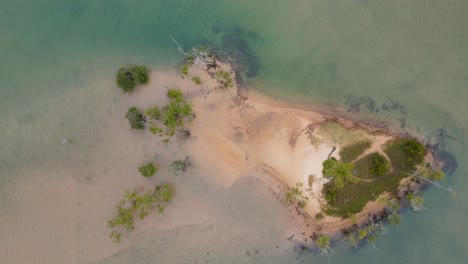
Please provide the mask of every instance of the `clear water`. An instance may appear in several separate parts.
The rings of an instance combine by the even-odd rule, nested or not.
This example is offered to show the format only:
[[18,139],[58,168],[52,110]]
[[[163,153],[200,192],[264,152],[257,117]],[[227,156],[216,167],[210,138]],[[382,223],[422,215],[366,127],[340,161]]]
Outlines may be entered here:
[[[244,80],[249,86],[275,96],[302,104],[325,106],[329,112],[343,109],[351,117],[382,121],[404,130],[409,129],[433,139],[443,129],[457,141],[445,138],[443,148],[455,156],[459,166],[442,184],[454,187],[458,194],[455,198],[438,189],[431,189],[425,194],[428,210],[419,214],[406,213],[403,222],[377,241],[381,254],[369,246],[354,252],[344,245],[337,245],[330,263],[465,263],[468,256],[468,230],[464,228],[468,214],[467,150],[468,117],[465,110],[468,99],[468,15],[468,2],[459,0],[447,1],[426,0],[344,1],[331,0],[287,1],[257,0],[216,1],[210,0],[188,1],[74,1],[70,0],[18,1],[0,0],[0,113],[0,210],[0,259],[5,263],[92,263],[326,263],[327,259],[316,254],[299,255],[291,250],[285,240],[290,222],[287,212],[260,186],[245,179],[227,190],[195,176],[180,183],[182,196],[174,202],[183,206],[189,198],[206,208],[192,213],[197,220],[193,224],[144,232],[132,237],[129,243],[119,246],[111,244],[102,229],[113,208],[106,208],[117,199],[123,189],[145,183],[133,172],[141,160],[153,158],[154,149],[163,147],[149,142],[145,136],[121,130],[125,124],[121,117],[127,106],[136,100],[120,94],[112,82],[117,66],[128,63],[146,63],[154,69],[171,69],[181,59],[168,35],[172,35],[187,48],[199,44],[221,47],[244,65]],[[74,138],[75,144],[61,146],[60,137]],[[184,215],[180,212],[168,212],[168,218]],[[168,156],[178,156],[175,149]]]

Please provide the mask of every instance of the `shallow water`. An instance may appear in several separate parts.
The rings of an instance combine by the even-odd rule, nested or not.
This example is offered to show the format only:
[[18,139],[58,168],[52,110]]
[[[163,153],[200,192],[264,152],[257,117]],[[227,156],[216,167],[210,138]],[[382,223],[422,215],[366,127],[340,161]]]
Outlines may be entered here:
[[[149,184],[134,171],[142,160],[154,158],[156,150],[165,146],[148,140],[148,136],[127,130],[123,115],[128,105],[139,102],[138,96],[124,96],[114,87],[113,78],[116,68],[125,63],[145,63],[156,69],[173,69],[181,57],[168,35],[172,35],[187,49],[193,45],[211,45],[222,53],[230,54],[241,66],[246,85],[293,102],[325,107],[329,112],[344,109],[346,115],[356,119],[365,118],[384,122],[402,130],[414,131],[435,140],[442,129],[457,141],[442,136],[444,149],[454,155],[460,166],[442,184],[454,187],[458,194],[454,197],[433,187],[424,194],[429,209],[419,214],[406,213],[402,224],[393,228],[376,242],[382,254],[369,246],[353,252],[345,245],[337,245],[330,263],[465,263],[468,232],[464,227],[468,214],[468,197],[463,193],[468,187],[466,159],[468,120],[465,107],[468,96],[468,56],[467,1],[335,1],[213,1],[96,1],[0,1],[0,80],[1,116],[0,157],[0,259],[8,263],[326,263],[326,258],[315,254],[301,255],[291,249],[285,238],[289,236],[291,220],[286,210],[259,184],[246,180],[238,181],[230,189],[205,180],[197,175],[176,180],[181,189],[172,209],[162,217],[147,220],[161,221],[161,228],[144,230],[130,237],[122,245],[114,246],[108,238],[105,224],[123,190]],[[169,148],[162,162],[181,157],[178,150]],[[73,144],[61,145],[61,137],[73,139]],[[192,218],[182,219],[186,210]]]

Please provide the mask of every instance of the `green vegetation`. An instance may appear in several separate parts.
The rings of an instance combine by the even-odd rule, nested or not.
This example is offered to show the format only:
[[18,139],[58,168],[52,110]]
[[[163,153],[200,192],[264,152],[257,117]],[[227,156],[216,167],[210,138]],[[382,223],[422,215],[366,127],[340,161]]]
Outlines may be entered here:
[[387,218],[388,223],[394,225],[400,224],[402,220],[402,215],[401,215],[397,213],[394,213],[390,214]]
[[296,187],[291,187],[289,191],[286,193],[285,202],[288,204],[292,203],[290,202],[297,203],[298,207],[304,208],[309,200],[308,197],[303,195],[303,191],[302,188],[303,184],[301,182],[297,182],[295,186]]
[[384,192],[394,193],[398,188],[400,180],[408,176],[404,173],[399,172],[396,172],[377,178],[372,181],[360,181],[355,184],[348,184],[345,188],[339,189],[333,189],[333,187],[328,184],[324,185],[324,190],[328,204],[325,212],[332,215],[339,216],[344,218],[348,216],[348,212],[354,214],[360,212],[369,201],[375,200],[378,196]]
[[165,183],[158,186],[156,187],[155,194],[158,204],[157,203],[158,212],[162,214],[164,210],[168,204],[172,199],[174,195],[174,188],[171,184],[167,183]]
[[215,74],[218,80],[223,86],[225,88],[229,88],[233,87],[233,80],[229,72],[224,71],[220,70],[215,73],[217,74]]
[[325,216],[324,215],[321,211],[319,214],[318,212],[315,216],[315,219],[318,221],[322,220],[322,218],[323,220]]
[[381,176],[385,175],[388,171],[390,166],[389,162],[380,154],[378,152],[367,155],[356,162],[356,173],[358,178],[365,179],[372,179]]
[[[354,169],[350,164],[340,167],[339,171],[334,171],[337,162],[332,160],[325,161],[323,165],[323,173],[325,177],[333,173],[336,175],[343,175],[339,178],[348,178],[354,181],[347,181],[343,180],[343,184],[334,178],[324,186],[323,191],[328,204],[324,210],[326,213],[344,218],[350,214],[354,214],[360,212],[368,202],[376,199],[384,192],[391,194],[396,193],[401,180],[409,176],[409,173],[413,172],[417,165],[422,162],[427,151],[422,144],[413,139],[401,138],[392,140],[384,145],[384,151],[390,159],[390,163],[385,157],[378,153],[372,153],[356,161]],[[430,170],[422,168],[420,175],[431,175],[436,178],[443,177],[440,172],[430,174]],[[413,204],[419,209],[420,200],[414,200]],[[389,173],[391,165],[394,170]]]
[[138,169],[141,174],[145,177],[149,177],[153,175],[157,172],[158,169],[153,163],[149,163],[139,167]]
[[445,178],[445,174],[442,170],[438,169],[433,169],[430,164],[425,165],[427,166],[422,166],[418,167],[418,175],[421,179],[425,179],[431,181],[439,181]]
[[199,85],[203,83],[202,82],[200,78],[201,77],[196,76],[192,78],[192,80],[195,84]]
[[[151,133],[156,134],[162,136],[166,135],[166,136],[170,137],[174,135],[177,128],[184,126],[184,120],[192,120],[194,116],[191,104],[183,99],[183,94],[181,90],[172,89],[167,92],[167,96],[172,100],[168,104],[161,109],[155,106],[155,107],[148,108],[145,112],[148,117],[150,118],[149,123],[150,121],[149,129]],[[164,140],[169,142],[169,137]]]
[[145,112],[146,116],[147,116],[152,120],[159,120],[161,116],[161,114],[159,108],[156,106],[146,109]]
[[127,112],[125,116],[129,121],[131,128],[136,129],[143,129],[144,127],[145,121],[144,117],[139,110],[135,107],[130,107]]
[[347,240],[353,247],[357,248],[357,246],[362,240],[366,239],[368,243],[369,243],[376,249],[377,249],[374,244],[379,235],[383,233],[386,229],[381,223],[377,224],[373,223],[371,225],[364,227],[359,228],[355,231],[350,232],[347,236]]
[[129,231],[134,229],[134,216],[137,214],[140,219],[143,219],[150,214],[155,206],[157,207],[159,212],[162,213],[164,209],[171,200],[173,198],[174,190],[173,186],[169,183],[163,183],[155,188],[154,192],[150,191],[140,196],[136,191],[131,192],[127,190],[124,194],[124,198],[116,205],[117,214],[114,218],[108,221],[108,226],[112,229],[109,236],[118,244],[121,240],[122,234],[121,229]]
[[323,167],[322,174],[327,178],[331,179],[330,183],[332,184],[335,189],[340,189],[344,187],[346,183],[357,183],[359,180],[352,172],[355,166],[353,163],[348,163],[336,160],[335,158],[331,158],[326,160],[322,163]]
[[427,152],[425,147],[419,142],[413,139],[405,138],[401,138],[399,139],[395,139],[387,143],[384,147],[384,151],[388,156],[394,169],[398,171],[403,171],[409,173],[413,172],[418,164],[422,163],[423,159]]
[[371,140],[363,140],[361,141],[360,141],[344,147],[340,152],[339,154],[341,158],[342,161],[347,162],[351,162],[353,161],[367,149],[370,148],[371,144],[372,144]]
[[330,237],[326,235],[322,235],[317,238],[316,243],[319,248],[323,253],[327,254],[330,249]]
[[372,160],[370,166],[370,171],[373,175],[377,176],[381,176],[387,173],[389,169],[389,164],[385,157],[378,153],[374,153],[370,155]]
[[116,80],[117,84],[125,93],[130,91],[134,89],[137,84],[143,84],[147,83],[149,78],[148,73],[146,66],[140,66],[136,65],[136,66],[125,67],[121,67],[118,71],[116,75]]
[[183,66],[181,70],[182,74],[184,75],[188,75],[189,70],[189,66],[190,65],[187,64],[183,65]]
[[425,209],[424,205],[425,201],[424,200],[421,196],[411,193],[410,193],[406,195],[407,200],[408,200],[411,207],[414,212],[418,212],[423,210]]
[[177,160],[171,163],[170,168],[169,166],[169,171],[173,172],[171,173],[186,172],[188,168],[191,164],[188,158],[188,157],[184,160]]

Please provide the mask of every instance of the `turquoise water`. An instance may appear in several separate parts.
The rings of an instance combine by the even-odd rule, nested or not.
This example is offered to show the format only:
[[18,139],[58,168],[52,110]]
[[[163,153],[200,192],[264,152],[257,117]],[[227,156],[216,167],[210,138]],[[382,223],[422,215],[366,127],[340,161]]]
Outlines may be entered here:
[[[252,182],[240,182],[227,191],[195,180],[191,183],[202,200],[218,209],[215,214],[223,223],[196,224],[167,230],[153,230],[144,235],[134,237],[130,246],[118,249],[107,246],[102,255],[94,246],[93,225],[101,223],[93,218],[93,200],[85,200],[88,189],[97,188],[104,194],[94,197],[103,203],[114,194],[105,188],[125,188],[112,185],[111,171],[135,168],[133,161],[113,163],[127,159],[125,151],[112,149],[113,141],[126,136],[113,133],[128,102],[113,86],[113,75],[118,66],[128,63],[148,64],[154,69],[173,69],[181,58],[169,36],[173,35],[186,49],[194,45],[208,45],[232,57],[240,64],[245,85],[283,99],[315,106],[330,112],[337,111],[356,119],[364,118],[384,122],[398,129],[417,132],[434,141],[442,130],[457,141],[442,136],[444,150],[452,153],[458,162],[458,169],[441,184],[454,187],[458,194],[454,197],[434,187],[424,194],[429,209],[419,214],[406,213],[403,222],[377,241],[381,254],[369,246],[354,252],[340,243],[332,254],[331,263],[465,263],[468,232],[464,227],[468,214],[468,198],[464,192],[468,187],[466,159],[468,119],[465,109],[468,98],[468,21],[466,1],[394,1],[318,1],[212,1],[70,1],[0,1],[0,113],[0,147],[0,234],[7,239],[1,242],[0,257],[10,263],[24,263],[25,259],[34,259],[38,263],[189,263],[326,263],[327,259],[318,255],[299,255],[285,245],[287,214],[279,204],[268,201],[251,203],[256,198],[268,197],[269,193],[260,187],[252,188]],[[151,155],[151,149],[141,140],[126,146],[146,157]],[[60,137],[72,137],[77,143],[71,149],[60,144]]]

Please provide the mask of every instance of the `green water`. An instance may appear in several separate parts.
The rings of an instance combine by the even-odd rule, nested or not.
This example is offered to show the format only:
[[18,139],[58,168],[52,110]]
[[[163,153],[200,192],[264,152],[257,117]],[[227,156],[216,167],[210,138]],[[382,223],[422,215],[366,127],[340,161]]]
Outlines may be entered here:
[[[209,45],[234,58],[242,67],[245,86],[299,103],[320,106],[322,110],[342,113],[353,118],[380,121],[399,129],[417,132],[434,141],[441,129],[458,140],[444,139],[443,148],[455,156],[459,166],[442,184],[455,187],[457,197],[432,187],[424,195],[429,209],[419,214],[406,213],[402,224],[393,228],[376,242],[382,254],[370,247],[354,251],[339,243],[331,257],[331,263],[465,263],[468,256],[468,231],[464,226],[468,217],[467,153],[468,116],[465,109],[468,98],[468,15],[468,2],[460,0],[446,1],[426,0],[344,1],[275,1],[259,0],[215,1],[211,0],[189,1],[74,1],[70,0],[16,1],[0,0],[0,111],[3,115],[0,119],[0,234],[3,238],[0,255],[8,263],[23,263],[23,257],[42,263],[326,263],[327,259],[315,254],[299,255],[286,244],[288,215],[282,207],[270,199],[267,191],[247,180],[237,183],[227,190],[203,182],[196,176],[184,186],[203,202],[214,207],[216,221],[164,230],[152,230],[143,235],[134,237],[130,246],[100,255],[97,249],[86,244],[94,240],[93,226],[100,223],[93,219],[92,202],[83,197],[89,187],[103,191],[102,201],[113,198],[109,188],[127,188],[123,186],[113,186],[110,174],[116,170],[126,171],[135,167],[122,149],[115,148],[115,141],[121,135],[109,136],[118,125],[129,100],[115,89],[112,78],[117,66],[128,63],[143,63],[154,69],[173,69],[181,58],[169,36],[173,35],[186,49],[194,45]],[[123,146],[145,157],[153,155],[143,139],[132,144]],[[77,143],[71,148],[60,144],[60,137],[72,137]],[[72,190],[63,191],[64,186],[73,186]]]

